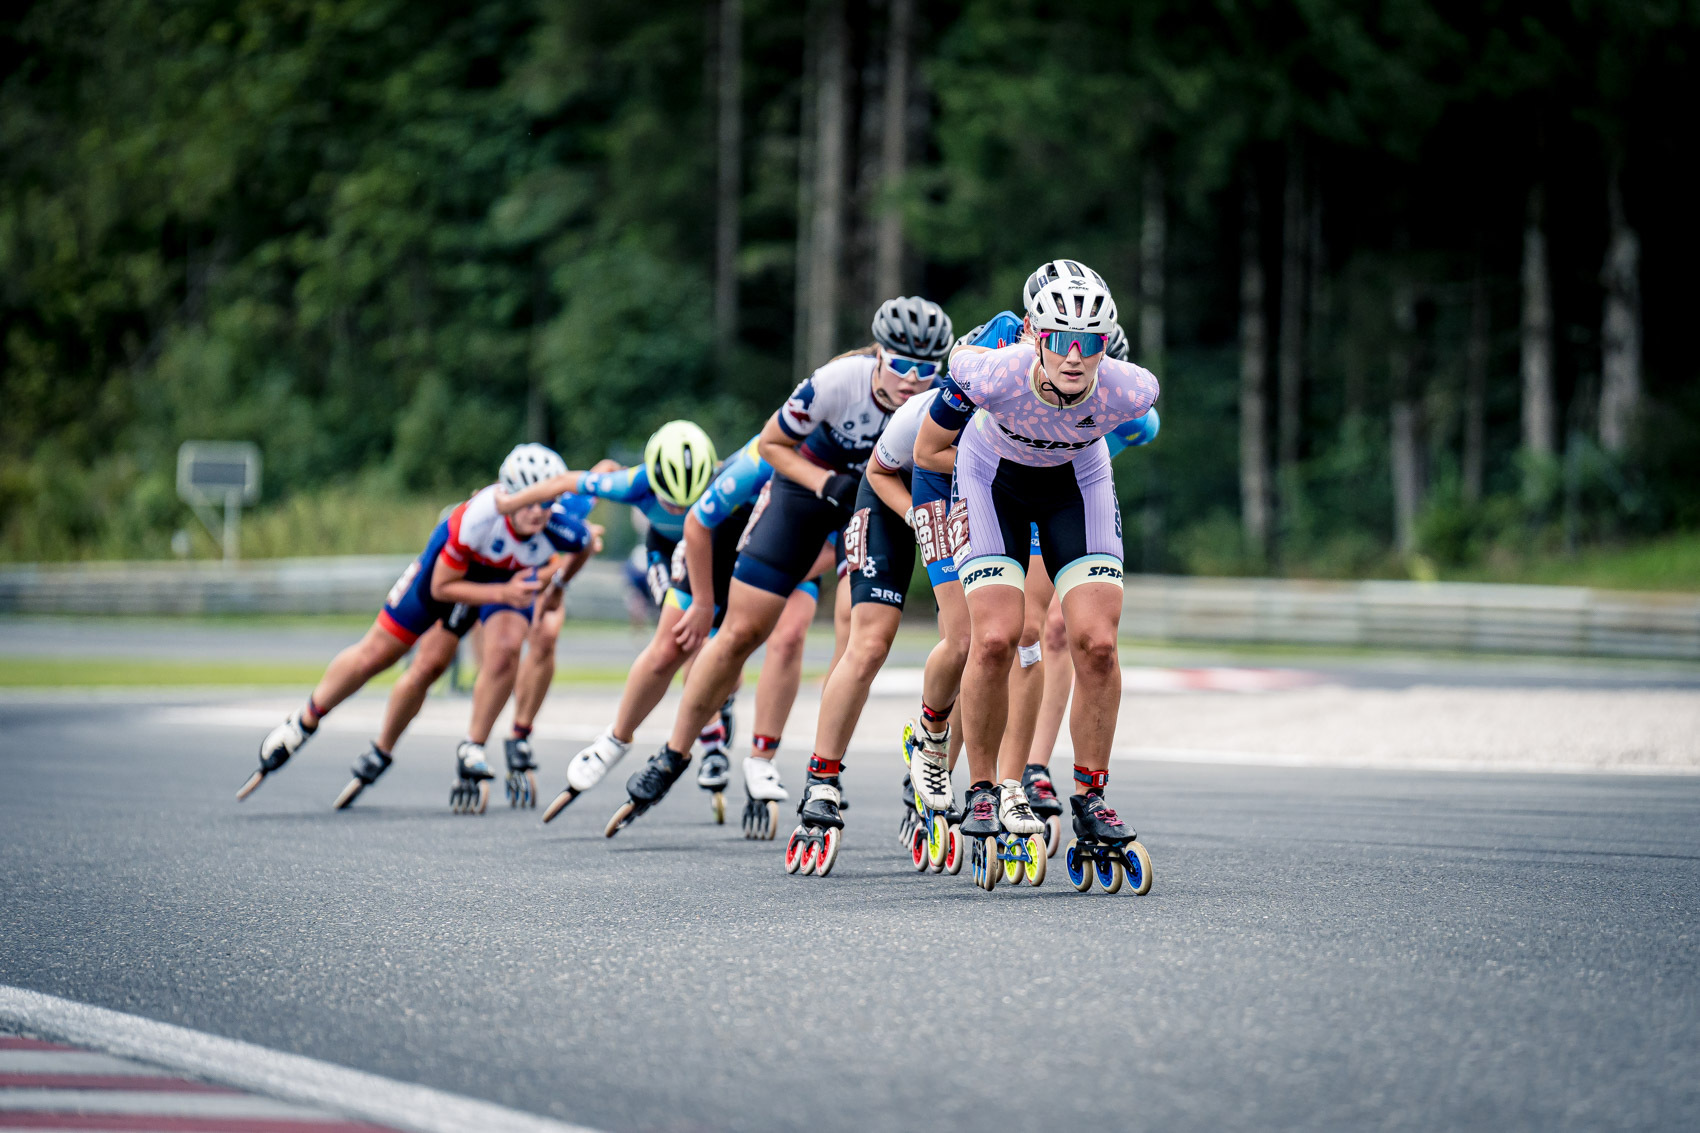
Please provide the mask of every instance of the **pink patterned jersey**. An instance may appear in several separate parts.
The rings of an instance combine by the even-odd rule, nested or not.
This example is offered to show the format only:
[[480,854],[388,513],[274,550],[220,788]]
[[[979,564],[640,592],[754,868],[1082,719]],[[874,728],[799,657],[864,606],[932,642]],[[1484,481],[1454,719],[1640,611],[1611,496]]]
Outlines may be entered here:
[[1042,399],[1033,381],[1035,356],[1034,347],[1019,344],[988,352],[959,351],[951,362],[949,378],[938,400],[959,411],[977,408],[961,440],[992,455],[1028,466],[1051,467],[1069,463],[1100,438],[1151,410],[1160,390],[1155,376],[1143,367],[1106,357],[1100,362],[1095,385],[1087,395],[1064,409]]

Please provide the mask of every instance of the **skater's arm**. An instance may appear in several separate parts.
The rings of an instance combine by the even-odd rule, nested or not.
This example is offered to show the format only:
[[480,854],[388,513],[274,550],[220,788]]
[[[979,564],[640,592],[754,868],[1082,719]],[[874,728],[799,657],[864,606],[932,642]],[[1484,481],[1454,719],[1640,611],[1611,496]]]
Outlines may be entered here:
[[898,516],[906,515],[911,505],[911,492],[903,483],[897,470],[887,468],[876,455],[867,465],[866,474],[868,482],[882,502]]
[[917,467],[948,475],[954,472],[957,432],[947,428],[930,416],[922,422],[914,447],[914,459]]
[[758,445],[759,454],[773,469],[776,474],[782,475],[818,495],[834,473],[810,461],[797,450],[801,440],[793,437],[781,426],[777,412],[763,428]]
[[537,482],[512,495],[508,495],[498,489],[496,495],[496,507],[499,514],[510,515],[532,504],[550,502],[564,494],[578,492],[581,480],[585,474],[583,470],[566,472]]
[[683,613],[673,634],[682,652],[691,653],[705,640],[713,626],[715,588],[713,574],[713,531],[702,523],[694,513],[686,517],[683,538],[686,566],[692,593],[692,604]]
[[464,604],[471,606],[491,604],[507,605],[522,609],[529,605],[546,580],[525,576],[536,572],[522,572],[501,583],[474,583],[465,580],[465,569],[452,566],[440,557],[433,566],[430,591],[433,599],[440,602]]

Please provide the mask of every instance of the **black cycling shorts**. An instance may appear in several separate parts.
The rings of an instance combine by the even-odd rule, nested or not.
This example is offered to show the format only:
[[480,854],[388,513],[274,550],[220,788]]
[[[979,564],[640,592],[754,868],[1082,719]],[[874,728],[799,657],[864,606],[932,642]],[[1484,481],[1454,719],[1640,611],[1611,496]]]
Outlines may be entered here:
[[845,510],[776,472],[756,503],[733,574],[738,581],[786,598],[808,577],[825,540],[843,527],[849,518]]
[[916,550],[915,534],[900,515],[892,511],[878,496],[870,480],[865,475],[856,497],[856,509],[845,529],[843,541],[853,606],[866,602],[874,602],[902,609],[913,574]]

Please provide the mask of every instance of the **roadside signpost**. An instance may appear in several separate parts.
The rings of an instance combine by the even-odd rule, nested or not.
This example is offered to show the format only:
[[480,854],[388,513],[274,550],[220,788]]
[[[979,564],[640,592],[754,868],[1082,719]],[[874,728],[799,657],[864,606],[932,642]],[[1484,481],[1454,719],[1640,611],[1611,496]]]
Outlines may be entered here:
[[[239,530],[241,507],[257,501],[260,489],[261,457],[257,445],[246,442],[189,441],[180,446],[177,464],[177,488],[179,496],[188,503],[213,538],[221,542],[224,561],[233,562],[239,558]],[[225,507],[221,534],[214,508],[220,502]]]

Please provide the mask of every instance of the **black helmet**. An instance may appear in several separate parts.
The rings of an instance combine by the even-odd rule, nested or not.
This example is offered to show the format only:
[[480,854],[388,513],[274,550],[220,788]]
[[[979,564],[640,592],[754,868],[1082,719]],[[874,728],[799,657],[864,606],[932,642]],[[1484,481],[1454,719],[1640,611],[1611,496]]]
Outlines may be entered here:
[[894,353],[921,360],[943,360],[953,344],[951,318],[935,303],[917,296],[891,299],[881,305],[872,321],[872,336],[879,345]]

